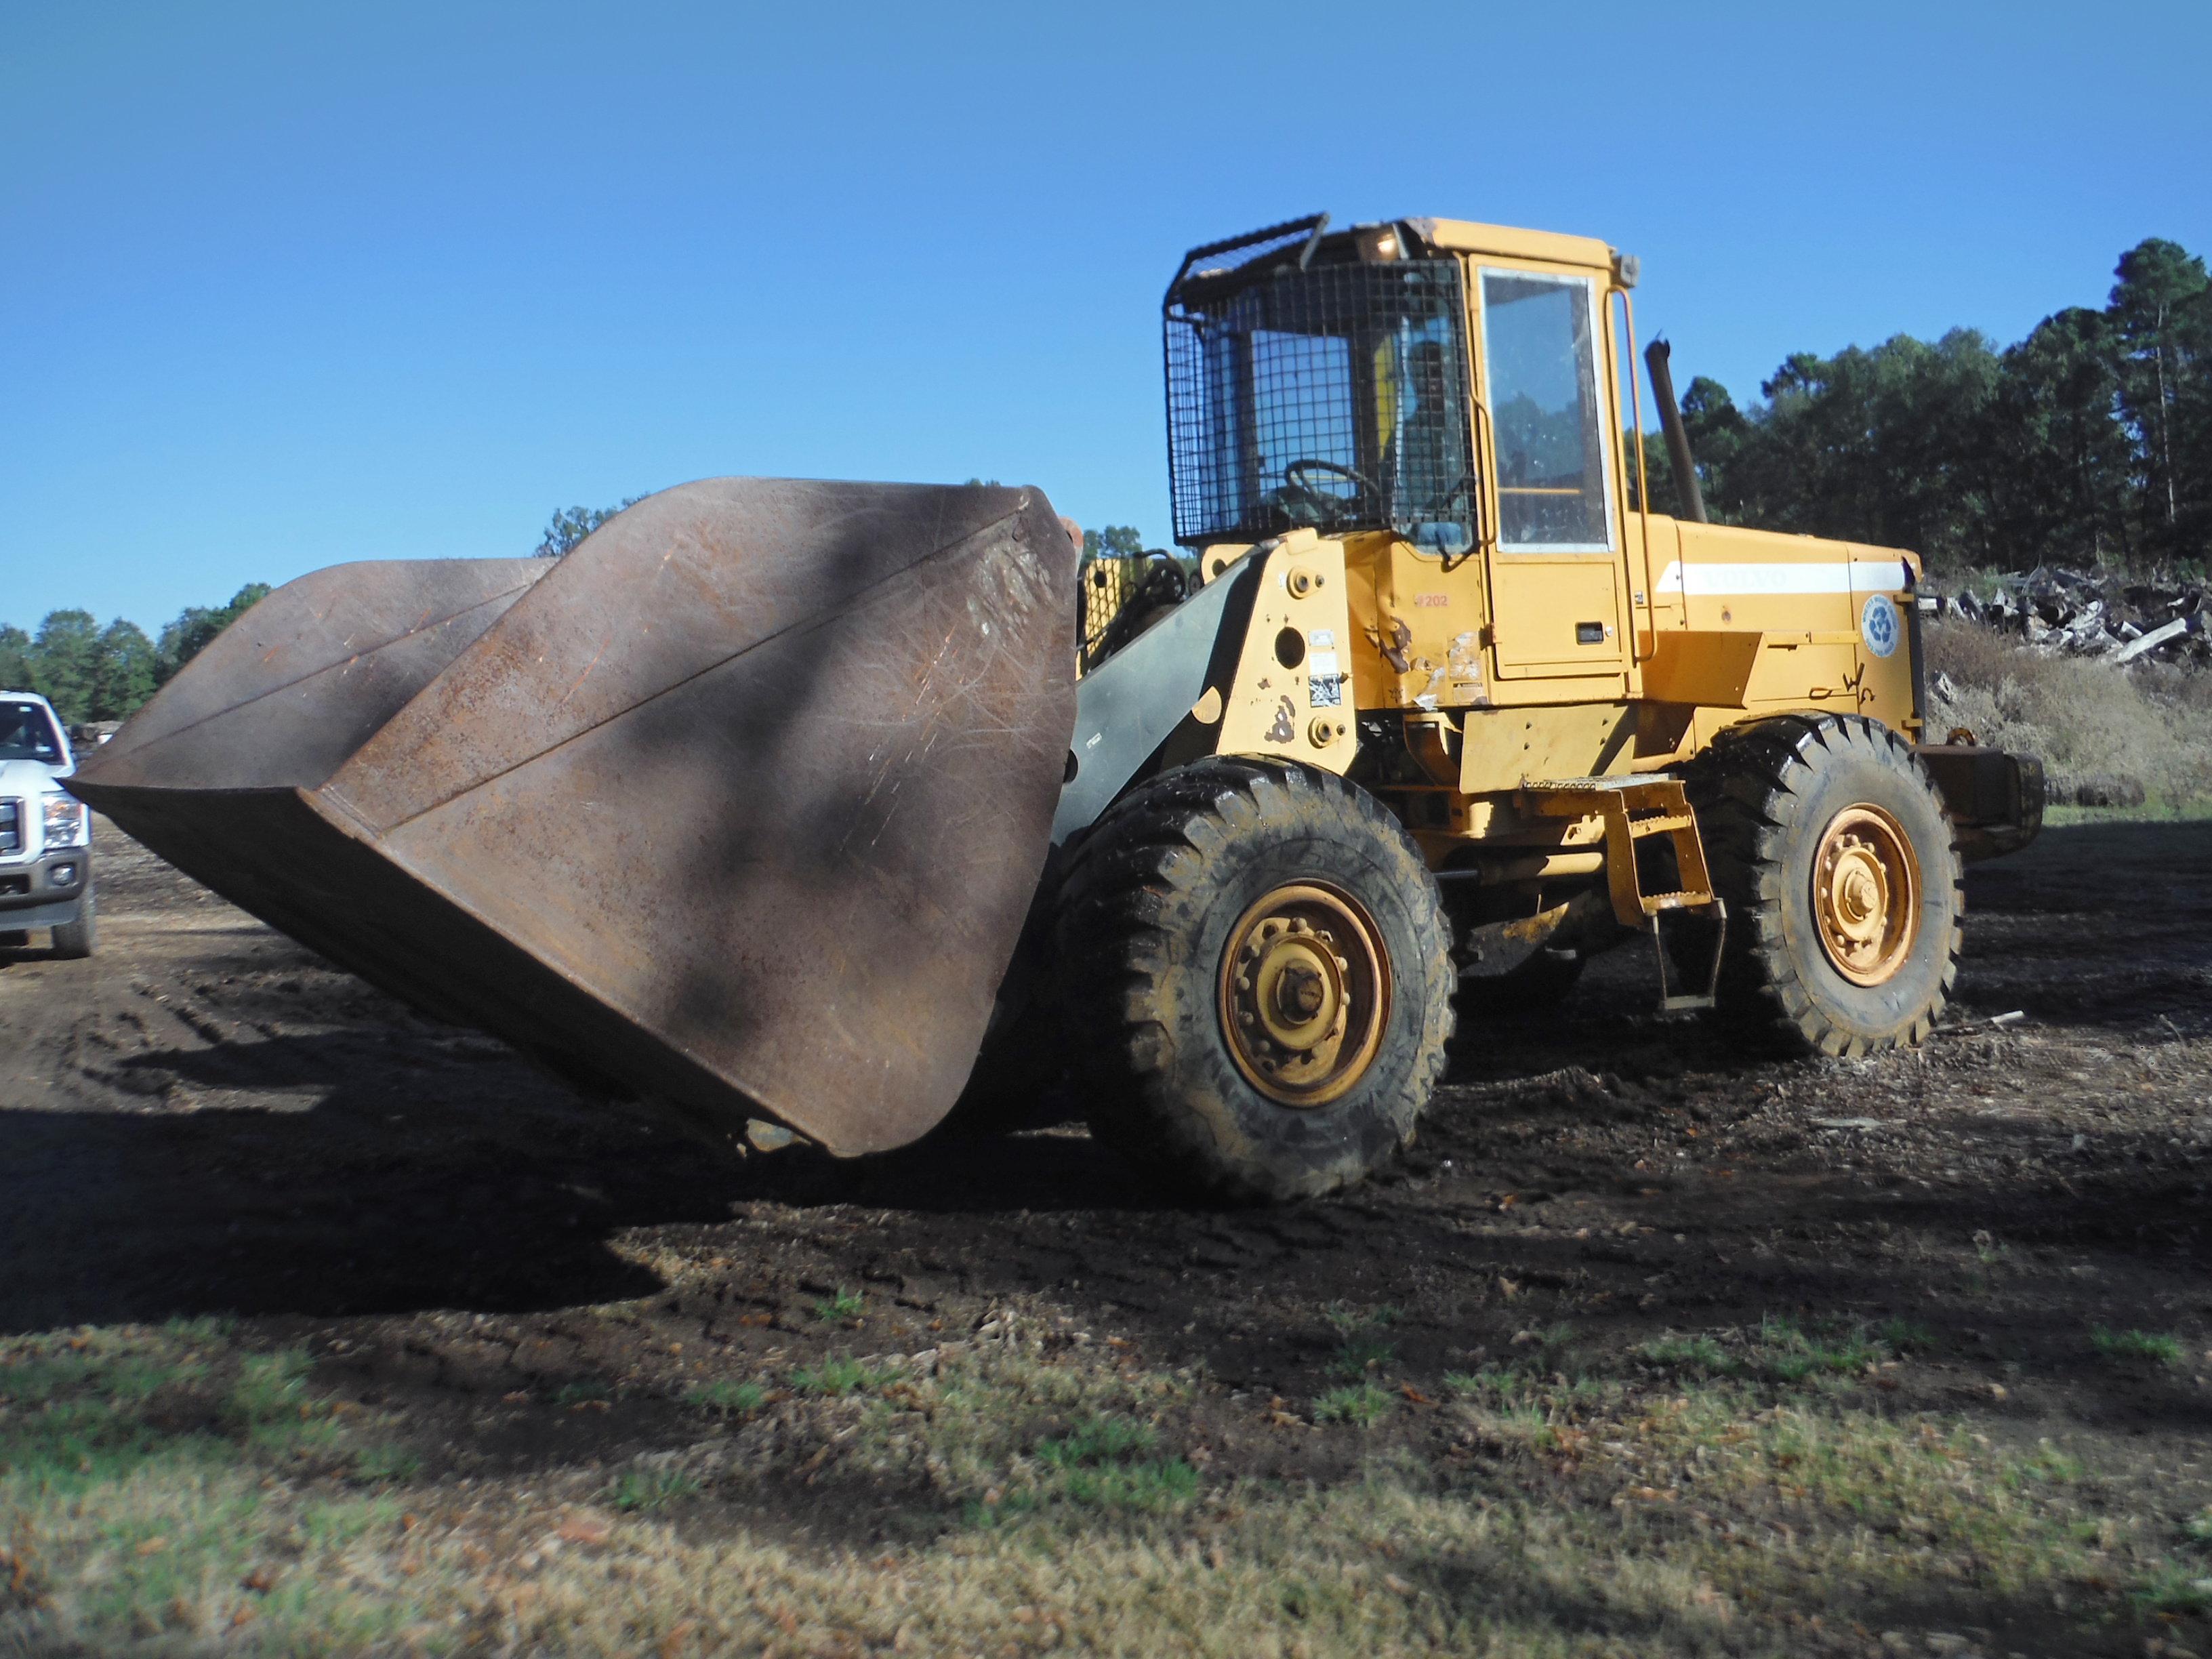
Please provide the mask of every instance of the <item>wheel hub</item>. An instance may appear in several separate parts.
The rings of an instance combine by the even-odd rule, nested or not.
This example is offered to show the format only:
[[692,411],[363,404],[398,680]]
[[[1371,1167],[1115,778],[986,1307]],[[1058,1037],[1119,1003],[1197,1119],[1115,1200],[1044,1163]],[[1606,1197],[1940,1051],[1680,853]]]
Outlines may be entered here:
[[1893,977],[1908,958],[1917,933],[1920,876],[1910,840],[1896,819],[1880,807],[1861,803],[1837,814],[1820,839],[1813,871],[1814,909],[1824,950],[1835,970],[1856,984],[1875,986]]
[[1318,1106],[1340,1097],[1363,1074],[1379,1048],[1390,994],[1387,957],[1370,917],[1350,896],[1318,884],[1299,884],[1279,888],[1249,908],[1231,930],[1224,957],[1221,985],[1222,1020],[1231,1056],[1248,1079],[1269,1097],[1294,1107]]

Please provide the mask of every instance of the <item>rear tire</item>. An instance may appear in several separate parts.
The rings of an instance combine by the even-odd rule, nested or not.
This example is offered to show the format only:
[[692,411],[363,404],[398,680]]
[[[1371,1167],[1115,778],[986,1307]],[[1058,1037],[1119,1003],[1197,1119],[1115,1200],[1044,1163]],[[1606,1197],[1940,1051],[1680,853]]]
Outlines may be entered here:
[[77,920],[71,923],[58,925],[52,928],[52,945],[55,955],[64,959],[83,959],[92,957],[96,945],[97,927],[95,890],[88,886],[82,896]]
[[[1687,792],[1696,810],[1715,889],[1728,906],[1727,943],[1719,988],[1723,1014],[1771,1032],[1790,1047],[1850,1056],[1920,1042],[1940,1018],[1955,981],[1962,936],[1963,867],[1938,791],[1904,738],[1863,716],[1786,716],[1724,732],[1690,770]],[[1683,915],[1675,960],[1680,966],[1710,963],[1710,936],[1692,912]]]
[[1068,868],[1054,934],[1073,1090],[1097,1137],[1144,1167],[1213,1198],[1277,1202],[1329,1193],[1362,1179],[1407,1144],[1442,1073],[1453,1023],[1454,963],[1437,884],[1404,829],[1371,796],[1328,773],[1268,760],[1216,757],[1164,775],[1124,799],[1089,834]]

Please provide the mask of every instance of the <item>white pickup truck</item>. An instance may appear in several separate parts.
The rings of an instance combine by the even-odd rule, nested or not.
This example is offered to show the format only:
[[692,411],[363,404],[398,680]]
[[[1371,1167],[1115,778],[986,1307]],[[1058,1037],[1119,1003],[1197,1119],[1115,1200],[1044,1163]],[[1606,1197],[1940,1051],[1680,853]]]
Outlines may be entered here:
[[74,772],[74,758],[61,723],[46,698],[33,693],[0,690],[0,945],[21,942],[9,938],[37,927],[51,928],[55,954],[76,959],[91,956],[95,939],[95,903],[92,881],[90,825],[88,810],[63,790],[58,781]]

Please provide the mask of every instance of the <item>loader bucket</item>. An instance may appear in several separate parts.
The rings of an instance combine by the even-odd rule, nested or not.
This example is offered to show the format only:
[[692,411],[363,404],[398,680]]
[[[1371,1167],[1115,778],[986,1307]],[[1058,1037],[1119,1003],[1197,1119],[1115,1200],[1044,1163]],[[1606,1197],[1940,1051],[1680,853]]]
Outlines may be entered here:
[[731,1115],[771,1115],[842,1155],[897,1146],[933,1127],[962,1091],[1042,867],[1073,726],[1076,551],[1041,491],[725,478],[670,489],[623,512],[562,560],[378,562],[325,568],[273,592],[208,647],[69,781],[72,791],[176,866],[322,954],[434,1016],[483,1026],[572,1076]]

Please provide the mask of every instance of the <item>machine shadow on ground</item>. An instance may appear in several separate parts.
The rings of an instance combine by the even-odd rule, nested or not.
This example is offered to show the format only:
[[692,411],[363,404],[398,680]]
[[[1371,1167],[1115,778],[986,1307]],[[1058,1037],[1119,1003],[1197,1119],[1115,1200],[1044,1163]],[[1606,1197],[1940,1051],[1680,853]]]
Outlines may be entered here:
[[[980,1298],[1037,1294],[1196,1352],[1228,1376],[1294,1372],[1334,1340],[1310,1310],[1360,1298],[1422,1307],[1398,1342],[1445,1365],[1521,1316],[1498,1285],[1572,1303],[1587,1341],[1637,1340],[1694,1309],[1701,1321],[1852,1309],[1975,1328],[1993,1324],[1981,1276],[1960,1277],[1958,1246],[1979,1235],[1984,1252],[2093,1253],[2161,1283],[2204,1266],[2203,1198],[2193,1152],[2051,1159],[2051,1126],[2006,1116],[1972,1125],[1979,1180],[1945,1152],[1928,1169],[1925,1119],[1986,1098],[1988,1066],[1954,1064],[1985,1036],[1940,1038],[1927,1054],[1856,1062],[1780,1060],[1747,1052],[1700,1022],[1662,1024],[1646,1012],[1650,965],[1635,945],[1604,960],[1553,1019],[1465,1025],[1450,1080],[1416,1148],[1381,1181],[1338,1200],[1263,1212],[1190,1207],[1061,1123],[993,1139],[942,1135],[895,1154],[846,1163],[800,1148],[764,1156],[665,1112],[586,1101],[499,1049],[369,999],[319,1030],[285,1031],[268,1010],[301,994],[254,988],[246,1021],[275,1034],[142,1049],[79,1066],[102,1109],[0,1112],[13,1277],[0,1292],[0,1330],[224,1313],[320,1321],[432,1311],[541,1312],[652,1296],[668,1285],[649,1261],[660,1242],[716,1238],[769,1279],[948,1284]],[[2039,863],[1974,878],[1982,945],[1961,988],[1960,1026],[2026,1001],[2045,1040],[2106,1042],[2126,1019],[2163,1042],[2203,972],[2188,906],[2139,917],[2127,941],[2069,927],[2053,901],[2094,908],[2142,867],[2185,866],[2186,826],[2054,830]],[[2077,1324],[2122,1316],[2110,1267],[2048,1309],[2058,1349],[2079,1346]],[[1899,1115],[1894,1164],[1854,1157],[1816,1121]],[[1224,1289],[1254,1315],[1247,1330],[1220,1316]],[[2169,1404],[2136,1389],[2132,1409],[2162,1418]],[[2040,951],[2005,949],[2022,931],[2045,942]]]

